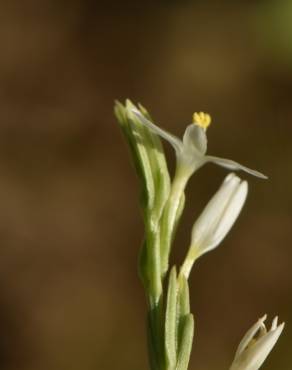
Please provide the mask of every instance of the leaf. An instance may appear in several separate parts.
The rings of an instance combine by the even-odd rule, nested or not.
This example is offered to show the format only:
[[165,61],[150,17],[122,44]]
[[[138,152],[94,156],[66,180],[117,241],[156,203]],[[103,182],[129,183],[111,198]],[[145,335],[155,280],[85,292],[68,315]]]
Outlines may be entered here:
[[[164,206],[168,198],[170,190],[170,178],[166,160],[162,144],[160,138],[154,132],[150,130],[144,125],[143,126],[146,134],[151,144],[148,149],[148,153],[151,164],[153,177],[156,191],[155,196],[155,203],[153,209],[153,216],[157,222],[160,219]],[[144,116],[150,120],[152,120],[147,110],[140,104],[138,104],[140,111]]]
[[149,290],[148,292],[151,296],[151,298],[154,302],[154,304],[157,304],[161,297],[162,293],[162,285],[161,274],[160,265],[161,267],[160,256],[159,233],[158,235],[150,230],[147,233],[147,242],[146,246],[147,250],[147,257],[146,267],[149,279]]
[[178,349],[180,349],[182,340],[184,326],[185,320],[187,316],[190,312],[190,304],[189,291],[188,282],[184,276],[183,275],[179,275],[178,291],[177,306],[177,320],[178,326],[177,341]]
[[183,327],[181,345],[178,352],[178,358],[177,363],[176,370],[187,370],[190,358],[192,346],[194,329],[194,321],[193,316],[192,314],[188,314],[185,318]]
[[161,233],[160,234],[161,238],[160,243],[160,247],[161,269],[162,277],[164,277],[168,270],[169,264],[169,257],[171,249],[171,245],[174,238],[175,234],[182,212],[184,208],[185,200],[185,195],[186,194],[182,193],[179,199],[178,206],[176,210],[173,227],[169,224],[168,212],[171,207],[171,201],[168,201],[164,209],[165,215],[164,213],[162,217],[160,223],[161,228],[160,229]]
[[177,329],[177,318],[176,314],[177,302],[177,277],[175,265],[170,272],[169,279],[167,297],[166,313],[165,320],[165,341],[166,361],[168,365],[168,369],[174,369],[176,362],[176,349],[177,345],[176,341]]
[[154,193],[155,189],[151,166],[148,154],[146,149],[149,145],[143,132],[144,128],[140,123],[133,122],[134,118],[129,116],[129,110],[117,101],[114,110],[119,123],[128,142],[130,148],[137,173],[139,177],[142,181],[142,197],[141,202],[143,208],[149,211],[153,206],[154,202]]

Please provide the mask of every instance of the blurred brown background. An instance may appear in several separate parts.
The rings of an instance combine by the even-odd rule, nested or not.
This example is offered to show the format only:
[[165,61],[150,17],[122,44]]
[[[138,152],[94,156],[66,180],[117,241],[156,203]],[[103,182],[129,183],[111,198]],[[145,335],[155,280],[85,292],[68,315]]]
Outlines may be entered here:
[[[0,367],[4,370],[121,370],[148,369],[144,322],[145,300],[136,270],[137,255],[143,231],[138,202],[138,186],[126,146],[112,113],[114,99],[130,98],[143,103],[162,126],[181,136],[193,112],[202,110],[212,113],[213,124],[209,131],[209,153],[232,158],[269,175],[270,180],[264,181],[249,177],[250,193],[247,204],[237,224],[221,246],[198,262],[191,276],[192,309],[196,318],[196,331],[191,369],[209,370],[228,369],[241,336],[259,316],[266,312],[271,316],[277,314],[288,323],[284,333],[264,369],[292,369],[292,304],[291,291],[292,227],[291,121],[292,114],[292,2],[288,0],[246,1],[184,1],[102,2],[90,0],[55,0],[25,1],[9,0],[0,2],[0,339]],[[186,212],[177,236],[172,262],[179,263],[185,254],[193,221],[225,176],[225,170],[208,164],[194,176],[188,187]],[[174,159],[172,150],[166,145],[172,169]]]

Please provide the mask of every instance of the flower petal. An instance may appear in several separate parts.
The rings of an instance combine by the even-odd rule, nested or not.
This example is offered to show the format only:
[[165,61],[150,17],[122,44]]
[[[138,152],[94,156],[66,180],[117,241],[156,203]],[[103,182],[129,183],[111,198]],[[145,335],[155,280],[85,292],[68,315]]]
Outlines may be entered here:
[[194,150],[199,152],[201,155],[205,155],[207,148],[207,138],[205,130],[201,127],[198,126],[194,124],[189,124],[191,125],[188,125],[185,131],[183,138],[183,142],[184,148],[185,150],[189,149],[192,151]]
[[272,332],[272,330],[276,330],[278,323],[278,316],[277,316],[273,319],[272,323],[270,331],[271,330]]
[[237,171],[237,170],[241,170],[259,178],[265,179],[269,178],[267,176],[255,170],[253,170],[238,163],[232,160],[227,159],[213,156],[206,156],[206,161],[209,162],[213,163],[226,168],[229,169]]
[[180,153],[182,149],[182,143],[180,139],[157,126],[150,121],[141,114],[138,110],[134,109],[131,109],[132,113],[138,118],[141,123],[163,138],[167,141],[173,146],[177,153]]

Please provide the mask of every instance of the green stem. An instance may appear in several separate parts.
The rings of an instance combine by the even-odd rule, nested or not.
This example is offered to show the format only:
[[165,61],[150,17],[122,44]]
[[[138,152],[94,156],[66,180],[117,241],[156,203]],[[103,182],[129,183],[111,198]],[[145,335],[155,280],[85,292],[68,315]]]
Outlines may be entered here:
[[165,357],[164,344],[164,334],[163,327],[164,319],[162,297],[159,302],[155,303],[150,301],[150,309],[148,315],[148,346],[151,370],[165,370],[165,360],[164,355]]

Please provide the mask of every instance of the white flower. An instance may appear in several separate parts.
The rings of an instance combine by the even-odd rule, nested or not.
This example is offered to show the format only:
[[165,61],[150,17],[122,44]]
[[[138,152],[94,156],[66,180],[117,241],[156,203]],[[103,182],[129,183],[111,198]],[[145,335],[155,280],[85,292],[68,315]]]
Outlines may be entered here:
[[229,370],[258,370],[261,366],[272,349],[276,343],[284,328],[284,322],[278,326],[278,319],[276,316],[273,320],[271,327],[269,331],[267,331],[264,321],[266,320],[266,315],[258,320],[248,331],[245,335],[240,343],[236,352],[234,360]]
[[178,169],[181,170],[180,172],[186,173],[188,177],[200,167],[209,162],[214,163],[218,165],[235,171],[242,170],[252,175],[262,178],[268,178],[260,172],[248,168],[234,161],[227,159],[206,155],[207,147],[207,141],[206,130],[211,121],[211,117],[209,115],[202,112],[193,114],[193,123],[187,126],[182,140],[162,129],[151,122],[146,118],[137,110],[133,108],[132,112],[139,118],[139,121],[166,140],[172,145],[176,152]]
[[239,177],[232,173],[225,178],[225,179],[219,189],[211,199],[195,223],[192,230],[191,243],[187,256],[180,272],[187,278],[188,277],[193,264],[198,257],[218,246],[229,231],[236,220],[245,202],[248,191],[248,185],[246,181],[242,181]]

